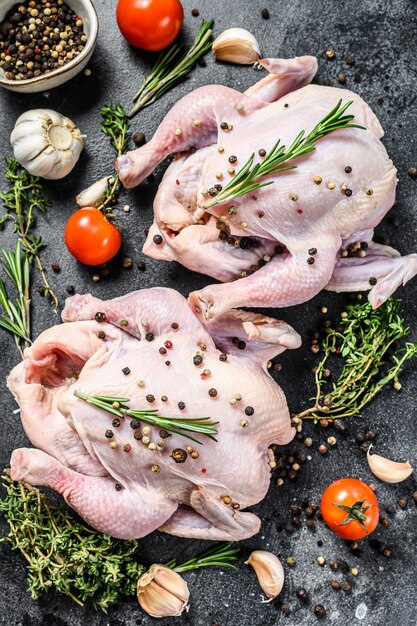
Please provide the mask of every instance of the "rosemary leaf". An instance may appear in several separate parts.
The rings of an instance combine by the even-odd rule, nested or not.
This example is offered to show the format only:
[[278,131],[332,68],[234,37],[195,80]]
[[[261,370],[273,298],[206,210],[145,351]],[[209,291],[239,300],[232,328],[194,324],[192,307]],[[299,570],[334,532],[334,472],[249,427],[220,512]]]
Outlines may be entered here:
[[213,20],[203,22],[192,45],[189,48],[175,44],[166,51],[161,54],[150,74],[146,77],[141,87],[135,95],[133,99],[136,103],[129,113],[129,119],[137,113],[146,106],[153,103],[167,91],[184,79],[193,68],[198,60],[211,48],[212,44],[211,37]]
[[[101,129],[103,133],[111,139],[111,144],[117,157],[126,153],[128,149],[130,124],[126,113],[122,105],[111,106],[107,105],[101,108],[101,116],[102,120]],[[117,201],[120,190],[119,174],[115,174],[113,177],[109,177],[109,182],[106,191],[100,199],[98,208],[104,212],[107,218],[112,218],[111,212],[112,207]]]
[[315,150],[316,144],[321,138],[337,130],[349,128],[366,129],[362,126],[350,123],[354,119],[353,115],[342,115],[353,102],[349,101],[343,107],[340,99],[335,107],[316,125],[307,136],[304,130],[299,133],[287,150],[284,145],[280,146],[279,138],[262,161],[253,165],[255,154],[251,155],[245,164],[217,195],[205,204],[205,208],[209,208],[220,203],[227,202],[253,191],[274,183],[274,181],[260,182],[263,178],[291,169],[295,169],[297,165],[283,166],[288,162]]
[[165,417],[157,414],[157,409],[145,410],[136,410],[130,409],[126,403],[130,401],[130,399],[108,396],[91,395],[75,390],[74,395],[90,404],[108,412],[121,418],[130,417],[134,419],[138,419],[146,423],[182,436],[202,445],[202,442],[189,434],[190,432],[204,435],[213,440],[218,441],[215,437],[218,433],[216,426],[220,423],[211,421],[210,417],[193,418],[173,417]]

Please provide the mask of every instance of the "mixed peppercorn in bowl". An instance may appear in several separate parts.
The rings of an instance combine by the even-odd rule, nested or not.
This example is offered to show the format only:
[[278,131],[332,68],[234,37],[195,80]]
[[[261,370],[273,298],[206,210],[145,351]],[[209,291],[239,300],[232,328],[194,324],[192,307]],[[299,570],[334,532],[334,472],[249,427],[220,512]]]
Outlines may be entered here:
[[2,4],[0,11],[0,85],[10,90],[31,93],[54,88],[68,81],[81,71],[88,62],[94,50],[98,32],[98,19],[93,3],[89,0],[28,0],[18,3],[13,0],[8,0]]

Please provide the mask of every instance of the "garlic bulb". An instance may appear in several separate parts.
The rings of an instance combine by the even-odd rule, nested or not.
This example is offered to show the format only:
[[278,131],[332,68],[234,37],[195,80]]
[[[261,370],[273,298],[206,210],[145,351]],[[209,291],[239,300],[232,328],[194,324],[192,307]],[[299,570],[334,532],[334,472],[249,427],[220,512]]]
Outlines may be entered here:
[[36,109],[25,112],[18,118],[10,138],[16,160],[29,172],[33,175],[52,180],[60,179],[69,174],[77,162],[84,146],[84,139],[79,130],[71,120],[52,110],[46,109]]
[[100,179],[81,192],[76,196],[76,200],[77,204],[81,207],[91,207],[98,206],[105,193],[109,186],[113,184],[115,179],[111,176],[107,176]]
[[275,555],[266,551],[259,550],[252,552],[245,564],[251,565],[254,569],[261,587],[268,599],[266,602],[269,602],[276,598],[280,593],[283,587],[284,581],[284,571],[281,563]]
[[230,28],[221,33],[214,41],[212,47],[216,60],[229,62],[237,64],[252,64],[257,62],[260,57],[260,50],[256,39],[250,32],[242,28]]
[[396,462],[375,454],[371,455],[370,452],[372,445],[368,448],[367,456],[368,464],[373,474],[382,481],[389,483],[396,483],[401,482],[407,478],[412,474],[413,469],[409,462]]
[[153,564],[147,572],[140,577],[138,581],[137,594],[139,604],[147,613],[153,617],[160,617],[179,616],[187,609],[187,605],[189,598],[189,593],[188,586],[184,579],[177,573],[164,565]]

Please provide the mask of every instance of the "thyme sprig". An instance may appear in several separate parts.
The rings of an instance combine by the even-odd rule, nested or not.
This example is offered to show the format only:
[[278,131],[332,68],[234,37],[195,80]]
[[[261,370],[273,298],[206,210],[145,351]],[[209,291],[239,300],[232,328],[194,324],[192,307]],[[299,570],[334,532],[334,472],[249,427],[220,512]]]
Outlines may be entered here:
[[[0,508],[9,526],[9,532],[0,541],[9,544],[12,550],[19,550],[27,562],[28,588],[33,600],[52,589],[68,596],[81,607],[88,599],[95,608],[105,612],[123,596],[135,596],[138,580],[145,570],[138,560],[138,540],[119,540],[88,527],[78,520],[65,508],[52,505],[47,496],[38,489],[23,482],[15,482],[10,479],[10,470],[5,470],[2,479],[6,494],[0,501]],[[224,543],[209,550],[200,556],[178,565],[176,558],[165,564],[179,573],[215,566],[237,569],[232,563],[238,559],[239,549],[233,547],[233,543]]]
[[192,45],[188,48],[183,45],[174,44],[165,52],[161,54],[151,72],[145,79],[141,87],[135,95],[133,99],[136,103],[128,114],[130,118],[146,106],[153,103],[167,91],[184,79],[193,68],[197,62],[207,51],[211,49],[212,43],[211,39],[213,20],[203,22]]
[[[417,342],[405,342],[410,330],[405,324],[399,313],[400,302],[391,298],[374,311],[369,302],[359,305],[350,305],[346,307],[347,316],[341,319],[338,329],[326,328],[327,334],[322,343],[323,357],[315,369],[316,394],[311,407],[297,414],[297,418],[318,420],[324,418],[338,419],[353,416],[359,416],[364,407],[388,384],[398,382],[399,375],[405,363],[417,355]],[[329,360],[336,355],[342,360],[340,375],[331,384],[326,376]]]
[[[113,106],[107,105],[101,108],[102,123],[101,128],[102,132],[111,139],[111,144],[117,157],[126,153],[128,149],[130,124],[126,113],[122,105]],[[109,216],[108,212],[117,201],[120,189],[119,174],[109,177],[108,187],[100,200],[98,208],[103,211]]]
[[238,569],[231,563],[237,560],[240,550],[239,548],[232,548],[233,543],[224,543],[205,552],[197,558],[194,558],[178,566],[175,559],[170,561],[165,565],[178,573],[195,570],[207,567],[215,566],[226,567],[234,569]]
[[352,100],[342,106],[342,100],[339,100],[335,107],[306,135],[304,130],[299,133],[288,149],[282,144],[279,138],[262,161],[254,165],[255,153],[251,155],[246,163],[216,196],[206,203],[205,207],[208,208],[223,202],[227,202],[260,188],[271,185],[275,181],[259,182],[265,177],[285,171],[298,168],[296,165],[283,166],[286,163],[315,150],[317,141],[334,131],[347,128],[357,128],[366,130],[363,126],[349,123],[354,119],[354,115],[343,115],[352,103]]
[[6,170],[5,175],[10,183],[10,187],[7,191],[0,193],[0,197],[6,212],[0,219],[0,229],[8,219],[12,221],[14,231],[21,241],[23,251],[30,263],[34,262],[38,268],[44,285],[43,295],[50,297],[56,310],[58,306],[58,300],[47,279],[40,257],[40,252],[44,245],[41,237],[32,233],[35,224],[37,211],[44,214],[50,204],[48,200],[43,194],[42,185],[39,178],[31,175],[13,158],[6,161]]
[[120,397],[102,396],[91,394],[91,395],[75,390],[74,395],[92,405],[102,409],[120,418],[130,417],[187,438],[201,445],[203,443],[188,433],[192,432],[204,435],[217,442],[215,435],[219,434],[215,426],[220,423],[211,421],[210,417],[191,418],[175,417],[165,417],[158,415],[158,409],[132,410],[126,403],[130,402],[130,398]]
[[3,248],[1,249],[5,260],[0,262],[3,269],[12,282],[17,292],[17,297],[14,302],[9,296],[4,282],[0,277],[0,304],[4,312],[0,315],[0,327],[13,334],[18,348],[23,358],[23,346],[30,346],[30,278],[29,261],[28,256],[22,252],[22,245],[20,240],[18,240],[14,251],[9,251]]
[[19,550],[28,563],[28,588],[32,598],[37,599],[46,591],[53,589],[68,596],[81,607],[85,601],[90,600],[95,608],[99,608],[105,612],[122,596],[130,596],[135,595],[138,577],[144,572],[137,560],[137,550],[138,544],[137,540],[124,541],[113,538],[90,528],[74,518],[66,509],[52,505],[46,496],[39,490],[29,485],[11,481],[8,470],[2,478],[6,493],[5,497],[0,500],[0,509],[3,513],[9,526],[9,533],[0,540],[9,544],[13,550]]

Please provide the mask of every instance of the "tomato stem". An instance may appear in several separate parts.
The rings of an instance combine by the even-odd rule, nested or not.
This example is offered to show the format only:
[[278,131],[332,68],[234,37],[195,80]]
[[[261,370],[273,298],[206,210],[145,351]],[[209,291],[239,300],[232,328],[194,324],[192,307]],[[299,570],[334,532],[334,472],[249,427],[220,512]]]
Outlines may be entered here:
[[365,524],[367,520],[366,513],[371,506],[374,505],[363,506],[365,502],[366,498],[362,499],[363,500],[358,500],[350,507],[342,504],[332,503],[333,505],[339,508],[347,513],[345,520],[341,523],[336,525],[341,526],[346,525],[352,521],[357,521],[366,532],[366,534],[369,534]]

